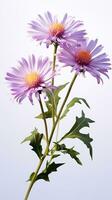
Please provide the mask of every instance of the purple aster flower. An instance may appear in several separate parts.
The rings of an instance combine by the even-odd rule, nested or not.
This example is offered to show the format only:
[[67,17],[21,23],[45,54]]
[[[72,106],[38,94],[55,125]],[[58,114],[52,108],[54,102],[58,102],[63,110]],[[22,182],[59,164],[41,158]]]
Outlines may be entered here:
[[28,97],[31,103],[33,104],[33,99],[32,97],[34,93],[37,98],[38,98],[39,93],[46,90],[51,90],[52,88],[51,81],[52,77],[54,77],[56,73],[52,71],[51,63],[46,56],[46,58],[42,59],[40,56],[37,60],[33,54],[32,56],[30,56],[28,60],[27,60],[23,58],[22,59],[20,62],[19,60],[19,64],[18,68],[12,68],[12,73],[7,73],[6,80],[8,80],[9,83],[11,88],[12,94],[16,100],[16,101],[20,103],[26,97]]
[[76,72],[77,73],[83,72],[84,74],[86,71],[88,72],[97,79],[97,82],[100,83],[100,79],[103,82],[101,75],[102,74],[108,77],[109,78],[107,74],[108,70],[110,70],[110,60],[105,53],[103,53],[99,54],[103,47],[102,45],[98,45],[97,47],[97,41],[99,40],[95,39],[97,40],[92,40],[88,43],[89,42],[85,41],[76,46],[69,46],[69,47],[64,45],[60,52],[58,56],[60,62],[65,63],[65,66],[71,66],[73,71],[74,69]]
[[81,30],[80,27],[84,24],[80,21],[75,21],[75,19],[74,18],[69,16],[66,13],[64,16],[62,20],[60,22],[56,16],[52,16],[50,12],[46,12],[45,14],[45,18],[40,15],[38,15],[38,17],[37,21],[31,21],[31,23],[29,23],[31,30],[28,32],[31,33],[33,39],[37,40],[35,41],[45,42],[47,45],[48,46],[53,43],[59,44],[60,45],[64,43],[68,43],[68,44],[79,41],[83,41],[84,40],[85,30]]

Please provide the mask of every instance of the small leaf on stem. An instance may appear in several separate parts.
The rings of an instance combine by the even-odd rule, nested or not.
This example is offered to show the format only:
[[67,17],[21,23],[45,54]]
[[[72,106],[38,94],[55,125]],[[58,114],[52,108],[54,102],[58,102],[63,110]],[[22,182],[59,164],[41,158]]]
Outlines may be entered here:
[[42,153],[42,148],[41,141],[43,137],[43,134],[40,134],[36,128],[35,128],[33,132],[32,130],[32,134],[24,139],[22,143],[27,142],[25,141],[30,141],[30,146],[34,147],[31,149],[36,153],[39,158],[41,158],[43,154]]
[[80,153],[76,151],[72,148],[67,148],[65,144],[61,144],[55,143],[56,147],[56,149],[55,147],[56,151],[60,151],[65,154],[69,154],[69,156],[75,160],[78,164],[82,165],[82,161],[81,163],[80,159],[76,156],[80,154]]

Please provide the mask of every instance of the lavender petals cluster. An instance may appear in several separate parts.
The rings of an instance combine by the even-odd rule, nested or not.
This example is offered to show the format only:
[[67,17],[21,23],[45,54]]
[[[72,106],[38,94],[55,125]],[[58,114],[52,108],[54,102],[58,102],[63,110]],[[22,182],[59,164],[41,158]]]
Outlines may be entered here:
[[[33,39],[37,41],[45,42],[47,46],[54,43],[60,46],[61,49],[59,55],[58,53],[58,58],[60,62],[67,66],[71,66],[73,70],[74,70],[78,73],[83,73],[88,72],[97,79],[99,84],[101,79],[102,82],[101,73],[108,77],[107,73],[110,68],[110,60],[105,53],[100,53],[103,48],[102,44],[97,46],[98,39],[89,41],[85,37],[86,31],[81,28],[83,24],[81,21],[76,21],[73,17],[69,17],[66,13],[64,17],[60,22],[56,16],[52,16],[50,12],[46,12],[44,17],[38,15],[37,21],[32,21],[29,23],[31,31],[29,31]],[[56,73],[51,74],[51,67],[48,62],[48,58],[39,58],[32,56],[27,60],[23,58],[19,63],[19,68],[12,68],[12,72],[7,74],[6,78],[9,82],[11,87],[12,93],[17,101],[21,102],[27,95],[32,103],[32,98],[33,92],[37,97],[38,91],[44,87],[50,88],[50,80]]]

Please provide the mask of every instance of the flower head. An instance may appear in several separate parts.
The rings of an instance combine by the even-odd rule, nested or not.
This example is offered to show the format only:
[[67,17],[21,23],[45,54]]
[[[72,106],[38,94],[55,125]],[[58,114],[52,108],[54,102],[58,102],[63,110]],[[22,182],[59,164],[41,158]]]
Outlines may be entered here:
[[28,60],[27,60],[23,58],[21,59],[23,60],[19,61],[19,65],[18,68],[12,68],[12,73],[7,73],[6,77],[6,81],[7,79],[9,83],[11,88],[12,94],[16,100],[20,103],[24,98],[28,96],[29,99],[32,104],[33,104],[33,99],[32,97],[34,93],[37,98],[39,94],[40,93],[45,90],[49,90],[52,89],[51,80],[55,75],[55,72],[52,72],[51,62],[49,61],[47,57],[43,59],[40,57],[36,60],[35,56],[33,55],[31,56],[30,56]]
[[66,43],[71,44],[71,43],[84,40],[85,30],[80,30],[80,27],[84,24],[80,21],[75,21],[75,19],[74,18],[69,16],[66,13],[64,16],[62,20],[60,22],[56,16],[52,16],[50,12],[46,12],[45,14],[45,18],[40,15],[38,15],[38,17],[37,21],[31,21],[30,25],[30,29],[32,29],[28,32],[31,33],[33,39],[34,39],[41,42],[44,41],[49,47],[49,44],[55,43],[60,45],[64,43]]
[[88,43],[89,42],[85,41],[77,45],[73,46],[69,46],[69,47],[64,45],[60,52],[58,57],[60,62],[65,63],[65,66],[71,66],[74,71],[75,69],[77,73],[83,72],[84,74],[86,71],[88,72],[97,79],[97,82],[100,83],[100,80],[103,81],[101,77],[101,74],[103,74],[107,76],[108,77],[107,73],[110,68],[110,60],[105,53],[103,53],[99,54],[103,47],[102,45],[98,45],[97,47],[97,41],[99,40],[95,39],[97,40],[92,40]]

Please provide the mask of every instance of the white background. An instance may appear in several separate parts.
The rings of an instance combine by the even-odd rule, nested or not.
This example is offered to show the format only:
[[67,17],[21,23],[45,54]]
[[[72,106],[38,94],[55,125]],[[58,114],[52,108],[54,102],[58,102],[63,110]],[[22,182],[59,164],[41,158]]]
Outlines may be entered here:
[[[4,77],[7,71],[10,71],[11,66],[16,66],[18,60],[23,56],[28,57],[26,56],[33,53],[44,56],[52,51],[52,49],[46,50],[43,45],[41,48],[29,37],[27,32],[28,28],[28,23],[31,20],[36,18],[37,14],[42,14],[47,10],[62,17],[65,12],[77,18],[75,19],[83,20],[87,31],[90,38],[94,39],[99,37],[99,42],[105,46],[105,50],[111,58],[112,54],[112,9],[111,0],[102,0],[96,1],[84,0],[55,0],[57,1],[49,0],[0,0],[0,56],[0,116],[0,156],[1,160],[0,165],[0,200],[23,200],[24,193],[27,185],[26,181],[29,175],[35,168],[37,164],[36,156],[30,149],[29,144],[20,144],[24,137],[28,135],[36,125],[41,132],[44,129],[34,117],[39,113],[39,107],[37,103],[33,106],[26,99],[20,106],[15,102],[11,96]],[[85,133],[89,132],[94,139],[93,145],[94,151],[94,158],[91,162],[87,148],[80,142],[76,144],[77,150],[81,152],[81,158],[83,162],[83,166],[81,167],[68,157],[62,158],[62,162],[66,160],[67,164],[59,169],[57,173],[55,173],[50,176],[51,182],[47,183],[43,181],[38,182],[34,187],[30,196],[29,200],[42,200],[46,199],[53,200],[61,199],[82,200],[112,200],[112,194],[112,130],[112,76],[110,71],[110,80],[104,78],[104,85],[98,85],[93,77],[87,74],[86,78],[80,76],[77,81],[71,94],[70,99],[75,96],[84,97],[89,103],[91,107],[91,111],[84,107],[78,105],[76,110],[72,110],[64,122],[68,126],[61,125],[63,133],[71,127],[77,113],[80,117],[80,114],[82,107],[88,117],[90,117],[96,121],[96,123],[92,125],[90,129],[86,129]],[[59,83],[63,83],[71,80],[72,76],[69,71],[65,70],[59,79]]]

